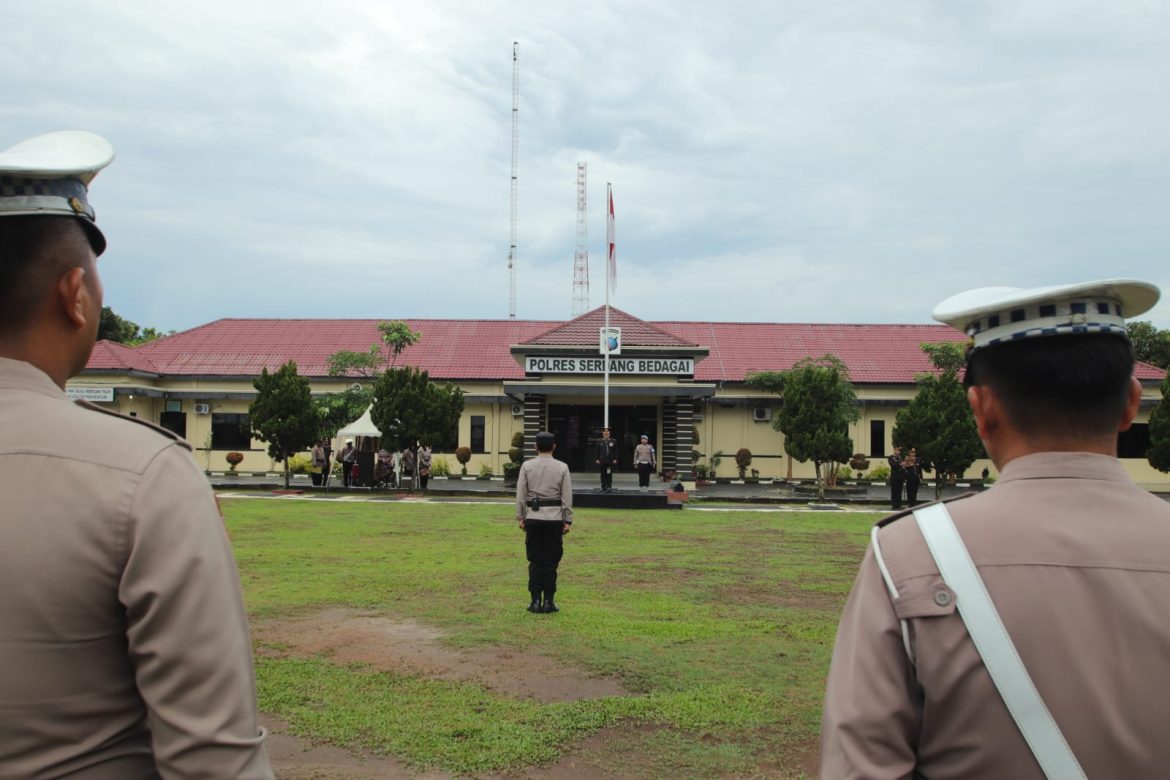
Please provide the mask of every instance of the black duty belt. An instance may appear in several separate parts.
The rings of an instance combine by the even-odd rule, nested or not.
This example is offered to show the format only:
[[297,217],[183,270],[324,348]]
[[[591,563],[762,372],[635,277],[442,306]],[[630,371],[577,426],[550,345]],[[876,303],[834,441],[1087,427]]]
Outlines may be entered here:
[[562,506],[562,501],[559,499],[530,499],[525,503],[530,506],[536,505],[538,507]]

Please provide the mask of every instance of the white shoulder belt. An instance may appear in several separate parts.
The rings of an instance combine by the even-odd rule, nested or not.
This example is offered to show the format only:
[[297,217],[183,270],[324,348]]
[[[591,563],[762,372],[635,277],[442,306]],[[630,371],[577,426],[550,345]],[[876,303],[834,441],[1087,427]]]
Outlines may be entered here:
[[[955,593],[957,610],[998,691],[1047,778],[1085,778],[1084,773],[1032,681],[945,506],[937,502],[913,510],[914,517],[946,585]],[[896,600],[898,593],[880,552],[876,526],[872,535],[875,557],[890,593]],[[912,664],[915,660],[911,651],[907,622],[903,619],[901,632]]]

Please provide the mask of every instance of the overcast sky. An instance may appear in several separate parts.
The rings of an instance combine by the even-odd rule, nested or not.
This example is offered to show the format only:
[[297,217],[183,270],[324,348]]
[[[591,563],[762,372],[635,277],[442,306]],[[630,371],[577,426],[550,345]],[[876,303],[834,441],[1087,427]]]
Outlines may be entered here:
[[[588,162],[588,225],[592,306],[604,303],[605,183],[614,183],[619,277],[611,303],[645,319],[810,322],[927,322],[933,305],[954,292],[986,285],[1024,286],[1130,276],[1155,282],[1170,294],[1170,33],[1170,5],[1135,1],[878,2],[480,1],[429,0],[384,2],[39,0],[4,3],[0,40],[0,149],[43,131],[86,128],[108,137],[119,155],[90,191],[111,247],[101,261],[108,304],[126,318],[162,329],[184,329],[222,317],[507,318],[512,42],[519,41],[520,89],[517,317],[566,320],[571,316],[577,161]],[[1170,300],[1143,318],[1170,328]]]

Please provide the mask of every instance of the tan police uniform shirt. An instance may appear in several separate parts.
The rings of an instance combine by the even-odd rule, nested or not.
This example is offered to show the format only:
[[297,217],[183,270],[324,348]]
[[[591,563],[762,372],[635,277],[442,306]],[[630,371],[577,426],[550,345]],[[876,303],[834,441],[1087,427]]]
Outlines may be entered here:
[[653,466],[656,462],[655,451],[652,445],[648,444],[640,444],[635,448],[634,459],[634,464],[649,463]]
[[82,778],[89,780],[140,778],[272,778],[258,721],[250,636],[231,548],[212,494],[187,445],[161,429],[70,402],[48,376],[28,363],[0,358],[0,633],[0,778]]
[[[979,495],[948,502],[947,507],[1036,686],[1089,778],[1162,778],[1170,771],[1170,600],[1170,505],[1134,485],[1116,458],[1085,453],[1043,453],[1008,462],[995,486]],[[912,517],[905,515],[879,529],[878,547],[900,595],[894,600],[884,583],[872,548],[867,551],[841,619],[827,685],[822,727],[821,772],[824,778],[1042,778],[1043,774],[988,676]],[[899,618],[907,619],[916,668],[907,661]]]
[[[569,469],[565,463],[550,456],[539,455],[522,463],[518,476],[516,495],[517,519],[527,522],[559,522],[572,523],[572,487]],[[544,506],[537,510],[532,510],[526,502],[533,497],[549,500],[557,499],[561,502],[560,506]]]

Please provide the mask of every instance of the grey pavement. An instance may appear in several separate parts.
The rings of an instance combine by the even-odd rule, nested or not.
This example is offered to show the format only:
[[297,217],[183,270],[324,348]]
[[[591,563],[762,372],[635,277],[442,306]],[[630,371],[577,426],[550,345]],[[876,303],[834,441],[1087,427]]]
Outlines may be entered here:
[[[736,481],[720,481],[699,486],[689,493],[690,501],[697,503],[734,504],[819,504],[812,482],[792,483],[781,481],[743,484]],[[474,499],[508,501],[514,498],[514,488],[505,486],[501,477],[487,478],[431,478],[426,496],[433,500]],[[871,508],[880,511],[890,509],[889,488],[885,483],[863,484],[845,483],[840,492],[826,497],[825,503]],[[283,475],[278,473],[226,475],[212,472],[208,479],[217,491],[233,491],[262,492],[283,490]],[[294,476],[290,484],[291,489],[319,496],[393,498],[420,492],[401,490],[372,490],[368,488],[345,488],[335,480],[327,490],[313,486],[307,476]],[[599,476],[593,472],[571,474],[575,493],[599,491]],[[637,475],[632,473],[614,474],[615,492],[638,492]],[[984,488],[976,483],[960,482],[954,486],[944,485],[942,495],[946,498]],[[918,497],[921,502],[935,499],[933,481],[923,484]],[[655,478],[649,487],[652,492],[665,493],[670,484]]]

